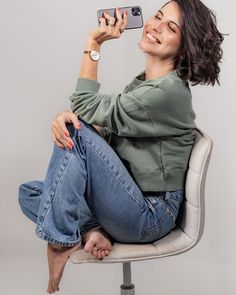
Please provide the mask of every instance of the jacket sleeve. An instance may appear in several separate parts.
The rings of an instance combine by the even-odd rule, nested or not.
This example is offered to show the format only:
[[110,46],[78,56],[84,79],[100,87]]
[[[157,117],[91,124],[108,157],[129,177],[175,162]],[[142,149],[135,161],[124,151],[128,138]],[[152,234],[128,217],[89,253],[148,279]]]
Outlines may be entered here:
[[100,83],[96,81],[84,78],[79,78],[77,84],[75,92],[70,97],[72,111],[80,118],[89,124],[93,124],[105,127],[111,132],[119,136],[132,137],[151,137],[156,136],[155,129],[150,114],[140,98],[148,91],[147,87],[140,87],[138,91],[134,90],[121,94],[110,94],[108,95],[99,93]]

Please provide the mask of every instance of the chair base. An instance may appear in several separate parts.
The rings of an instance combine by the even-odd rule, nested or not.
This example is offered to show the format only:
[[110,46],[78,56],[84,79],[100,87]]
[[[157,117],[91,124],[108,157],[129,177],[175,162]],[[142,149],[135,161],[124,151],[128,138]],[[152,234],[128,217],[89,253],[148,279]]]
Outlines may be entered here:
[[123,283],[120,287],[121,293],[121,295],[135,295],[135,288],[134,284],[131,283],[131,262],[126,262],[124,263],[123,264]]
[[121,293],[121,295],[135,295],[135,288],[134,284],[129,285],[131,286],[126,286],[122,284],[120,287]]

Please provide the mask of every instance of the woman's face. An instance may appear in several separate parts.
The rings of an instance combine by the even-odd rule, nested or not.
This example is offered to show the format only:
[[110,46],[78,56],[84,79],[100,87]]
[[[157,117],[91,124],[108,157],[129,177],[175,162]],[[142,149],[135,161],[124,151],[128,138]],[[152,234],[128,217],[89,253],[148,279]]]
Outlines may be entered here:
[[157,57],[162,60],[171,59],[175,60],[176,56],[178,56],[181,46],[181,33],[182,19],[179,7],[176,2],[172,1],[157,11],[155,15],[147,20],[144,25],[143,35],[140,44],[140,48],[145,52]]

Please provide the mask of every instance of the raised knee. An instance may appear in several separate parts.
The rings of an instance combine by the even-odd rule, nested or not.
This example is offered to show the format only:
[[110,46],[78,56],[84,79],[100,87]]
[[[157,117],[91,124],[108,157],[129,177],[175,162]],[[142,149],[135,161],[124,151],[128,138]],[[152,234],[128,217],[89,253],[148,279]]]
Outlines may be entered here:
[[19,204],[21,208],[24,207],[24,201],[26,197],[27,186],[24,182],[24,184],[22,184],[19,186],[18,201]]
[[38,181],[33,181],[25,183],[24,183],[19,186],[18,202],[21,207],[25,207],[25,204],[30,197],[34,197],[40,195],[42,191],[43,183],[44,182]]

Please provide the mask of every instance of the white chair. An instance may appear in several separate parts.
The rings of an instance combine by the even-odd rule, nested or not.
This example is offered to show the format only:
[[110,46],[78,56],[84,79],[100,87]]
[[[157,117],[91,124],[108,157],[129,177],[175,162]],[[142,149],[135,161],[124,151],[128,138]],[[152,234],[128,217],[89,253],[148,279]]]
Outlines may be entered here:
[[120,286],[122,295],[134,295],[135,291],[134,286],[131,282],[131,262],[165,257],[179,254],[188,250],[195,246],[200,240],[203,234],[205,219],[205,203],[204,199],[205,191],[205,181],[213,144],[212,140],[201,130],[197,129],[196,137],[190,158],[188,171],[187,172],[185,190],[185,199],[181,207],[181,210],[177,219],[177,225],[168,235],[150,244],[126,244],[114,243],[112,250],[109,255],[102,260],[97,259],[93,256],[82,249],[74,253],[69,259],[74,263],[86,263],[90,262],[103,263],[112,263],[123,262],[123,284]]

